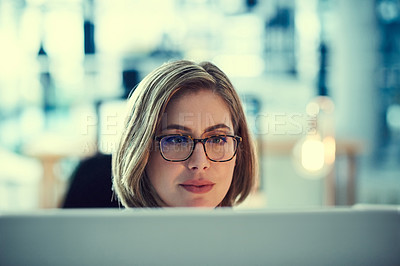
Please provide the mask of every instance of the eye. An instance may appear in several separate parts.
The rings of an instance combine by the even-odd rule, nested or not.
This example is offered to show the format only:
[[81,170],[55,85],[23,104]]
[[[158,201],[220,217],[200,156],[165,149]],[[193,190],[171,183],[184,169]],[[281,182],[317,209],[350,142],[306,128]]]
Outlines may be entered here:
[[163,142],[166,144],[185,144],[189,142],[189,138],[185,136],[175,135],[173,136],[167,136],[163,138]]
[[212,136],[209,140],[207,140],[213,144],[221,144],[221,145],[226,143],[227,141],[227,137],[225,136],[214,136],[213,137]]

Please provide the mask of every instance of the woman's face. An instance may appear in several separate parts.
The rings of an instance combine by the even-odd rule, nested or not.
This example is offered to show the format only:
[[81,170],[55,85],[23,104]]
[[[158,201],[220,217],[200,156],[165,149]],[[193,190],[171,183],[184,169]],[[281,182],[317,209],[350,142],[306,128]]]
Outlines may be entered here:
[[[215,162],[211,161],[207,158],[201,143],[196,144],[192,154],[187,160],[178,162],[171,162],[164,159],[161,155],[157,144],[157,148],[151,152],[146,171],[148,178],[165,205],[171,207],[215,207],[222,201],[230,187],[232,180],[236,159],[236,155],[232,160],[225,162]],[[200,91],[184,93],[182,96],[172,99],[168,104],[165,112],[163,116],[161,131],[157,132],[157,136],[171,134],[185,134],[197,139],[223,134],[234,135],[233,126],[228,107],[221,97],[208,90],[200,90]]]

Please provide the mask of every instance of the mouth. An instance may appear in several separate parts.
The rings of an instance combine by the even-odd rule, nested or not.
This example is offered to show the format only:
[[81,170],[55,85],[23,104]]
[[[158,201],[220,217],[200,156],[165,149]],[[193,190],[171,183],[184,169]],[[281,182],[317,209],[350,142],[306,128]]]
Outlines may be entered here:
[[201,194],[209,192],[214,187],[215,183],[206,180],[204,181],[191,180],[178,185],[180,186],[186,190],[186,191],[197,194]]

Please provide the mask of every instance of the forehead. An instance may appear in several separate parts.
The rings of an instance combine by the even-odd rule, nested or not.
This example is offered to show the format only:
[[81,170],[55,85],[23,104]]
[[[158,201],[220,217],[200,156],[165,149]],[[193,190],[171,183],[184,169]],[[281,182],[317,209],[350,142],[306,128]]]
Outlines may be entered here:
[[163,116],[162,129],[171,124],[176,124],[191,128],[194,131],[203,130],[208,127],[218,124],[225,124],[231,129],[233,129],[230,110],[227,104],[221,96],[210,90],[205,89],[196,91],[184,92],[177,97],[173,97],[169,103]]

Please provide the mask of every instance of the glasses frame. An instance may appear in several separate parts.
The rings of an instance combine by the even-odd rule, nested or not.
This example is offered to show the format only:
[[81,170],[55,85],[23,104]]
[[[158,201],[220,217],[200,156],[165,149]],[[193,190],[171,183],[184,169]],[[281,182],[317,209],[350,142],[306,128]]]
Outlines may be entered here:
[[[172,162],[180,162],[188,160],[192,155],[197,143],[201,143],[206,156],[210,161],[217,162],[226,162],[232,160],[236,154],[240,143],[242,141],[242,137],[234,135],[223,134],[217,135],[213,135],[209,137],[201,139],[197,139],[192,137],[192,136],[185,134],[181,134],[177,133],[179,134],[169,134],[157,136],[156,135],[155,140],[159,142],[159,149],[160,153],[164,160]],[[188,156],[184,159],[179,160],[175,160],[167,159],[162,152],[161,143],[162,138],[167,137],[169,136],[182,136],[190,138],[193,142],[194,143],[192,147],[191,151]],[[235,139],[236,141],[235,151],[231,158],[226,160],[214,160],[209,157],[206,150],[205,145],[206,141],[214,137],[231,137]]]

